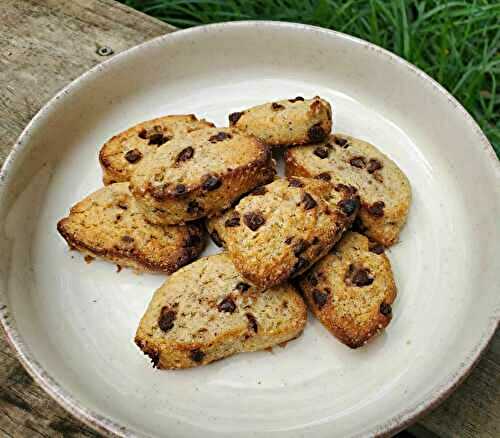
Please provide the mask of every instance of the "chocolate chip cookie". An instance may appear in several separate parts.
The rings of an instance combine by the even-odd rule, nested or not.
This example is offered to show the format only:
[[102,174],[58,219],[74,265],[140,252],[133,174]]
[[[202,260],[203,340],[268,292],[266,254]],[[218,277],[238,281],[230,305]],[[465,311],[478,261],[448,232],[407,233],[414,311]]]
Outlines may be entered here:
[[76,249],[89,256],[102,258],[124,267],[130,267],[138,271],[153,271],[171,273],[194,260],[203,250],[205,243],[203,228],[198,222],[183,226],[158,226],[149,224],[128,189],[128,183],[115,183],[107,186],[90,195],[72,207],[69,215],[58,222],[57,229],[71,248]]
[[114,136],[103,145],[99,154],[99,159],[103,172],[103,180],[104,184],[129,181],[133,170],[146,156],[152,153],[160,146],[166,144],[176,137],[182,136],[197,129],[213,127],[212,123],[205,120],[199,120],[192,114],[187,115],[169,115],[140,123]]
[[405,175],[394,162],[370,143],[342,134],[335,134],[330,136],[328,140],[316,145],[301,146],[287,150],[285,154],[286,175],[312,177],[330,183],[335,191],[355,190],[359,194],[361,201],[361,207],[357,224],[357,229],[386,246],[390,246],[398,241],[400,232],[406,221],[411,201],[411,190],[409,182]]
[[321,142],[328,136],[332,128],[332,113],[330,104],[326,101],[317,96],[312,99],[305,99],[300,96],[291,99],[275,101],[230,114],[229,121],[230,126],[237,128],[244,132],[253,134],[265,143],[273,147],[288,146]]
[[149,356],[155,367],[165,369],[197,367],[237,353],[261,350],[293,339],[300,335],[304,328],[307,317],[305,304],[300,296],[291,285],[285,284],[264,291],[248,284],[236,270],[229,257],[224,253],[203,258],[176,272],[156,291],[149,306],[140,323],[135,338],[135,342],[143,352]]
[[392,317],[392,305],[396,297],[396,287],[389,260],[383,252],[382,246],[355,232],[348,232],[336,246],[334,250],[320,261],[300,279],[299,284],[308,305],[312,312],[330,332],[342,342],[352,348],[360,347],[376,334],[388,325]]
[[207,128],[194,131],[183,136],[172,140],[167,145],[161,146],[138,165],[133,173],[130,184],[132,193],[141,204],[149,221],[156,224],[177,224],[217,214],[242,195],[259,185],[272,180],[275,173],[275,165],[268,147],[255,138],[231,128]]
[[328,252],[341,236],[351,225],[358,211],[359,199],[355,193],[331,191],[327,183],[315,179],[293,178],[280,178],[269,184],[257,188],[221,216],[208,221],[207,226],[213,239],[225,246],[238,271],[250,282],[262,287],[269,287],[280,283],[303,272]]

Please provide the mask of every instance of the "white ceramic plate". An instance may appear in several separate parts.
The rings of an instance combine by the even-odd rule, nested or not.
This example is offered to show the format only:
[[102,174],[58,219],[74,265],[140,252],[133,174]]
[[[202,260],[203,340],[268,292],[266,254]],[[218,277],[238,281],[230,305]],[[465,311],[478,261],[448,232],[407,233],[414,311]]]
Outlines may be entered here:
[[[490,144],[464,109],[436,83],[414,67],[382,49],[346,35],[302,25],[267,22],[241,22],[190,29],[162,37],[114,57],[76,80],[47,104],[24,131],[2,171],[0,199],[1,247],[1,310],[4,327],[26,368],[51,395],[78,417],[97,428],[125,435],[182,437],[361,436],[395,432],[444,397],[466,375],[493,334],[499,319],[500,170]],[[227,114],[253,104],[298,95],[310,97],[318,94],[332,102],[334,110],[334,129],[371,141],[394,159],[410,178],[414,200],[400,243],[389,251],[399,290],[393,320],[386,333],[367,346],[353,352],[335,340],[312,317],[302,337],[273,352],[243,354],[198,369],[179,371],[155,371],[132,341],[136,326],[155,288],[165,280],[161,275],[136,275],[103,262],[86,263],[57,235],[55,224],[75,202],[102,185],[96,152],[108,137],[139,121],[171,113],[193,113],[225,126]]]

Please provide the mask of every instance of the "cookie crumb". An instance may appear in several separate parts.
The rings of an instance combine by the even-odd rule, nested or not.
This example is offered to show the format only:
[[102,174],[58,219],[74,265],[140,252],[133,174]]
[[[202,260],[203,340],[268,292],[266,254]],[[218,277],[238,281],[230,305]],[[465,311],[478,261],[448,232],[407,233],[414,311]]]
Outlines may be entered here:
[[85,255],[84,258],[85,262],[88,264],[92,263],[95,259],[95,258],[89,255]]

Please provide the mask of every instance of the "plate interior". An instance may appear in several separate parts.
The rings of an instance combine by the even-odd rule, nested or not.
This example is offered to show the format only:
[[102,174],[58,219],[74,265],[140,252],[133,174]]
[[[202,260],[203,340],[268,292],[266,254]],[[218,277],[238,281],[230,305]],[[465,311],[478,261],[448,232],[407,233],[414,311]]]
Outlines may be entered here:
[[[425,399],[447,376],[446,364],[459,358],[470,344],[465,323],[480,317],[470,312],[478,300],[477,279],[483,263],[494,263],[478,256],[477,223],[492,220],[482,210],[472,215],[463,182],[449,156],[450,147],[442,137],[434,137],[421,107],[404,113],[389,84],[385,94],[395,100],[380,99],[380,88],[360,87],[356,71],[362,64],[354,64],[348,77],[345,63],[337,68],[334,61],[303,65],[298,71],[295,63],[260,59],[229,65],[227,74],[222,66],[218,74],[204,64],[211,58],[207,53],[196,68],[169,47],[160,53],[169,73],[154,73],[146,85],[142,79],[144,67],[134,69],[133,59],[129,75],[104,71],[95,84],[89,79],[74,93],[84,97],[81,104],[76,97],[57,104],[53,113],[41,119],[28,142],[35,144],[38,152],[23,159],[31,170],[5,216],[5,237],[9,250],[7,295],[9,306],[26,344],[49,374],[79,402],[141,435],[188,437],[202,431],[205,436],[244,435],[270,436],[271,432],[297,436],[314,429],[315,436],[332,436],[332,421],[336,437],[359,434],[410,405]],[[101,144],[109,137],[139,121],[167,114],[192,113],[226,127],[227,114],[259,103],[297,96],[321,95],[332,103],[335,131],[359,137],[375,144],[401,167],[409,178],[414,196],[408,222],[399,243],[388,251],[398,285],[398,297],[393,308],[394,317],[386,332],[364,348],[352,351],[334,339],[311,315],[302,337],[272,351],[242,354],[197,369],[178,371],[156,371],[133,343],[134,331],[154,291],[167,279],[164,275],[136,274],[126,269],[118,273],[115,266],[97,260],[88,265],[78,252],[71,252],[56,231],[55,224],[73,204],[102,185],[97,155]],[[232,44],[226,53],[211,54],[218,60],[230,60]],[[494,305],[493,299],[485,294],[480,306]],[[182,63],[169,63],[169,56],[180,56]],[[204,254],[219,251],[211,242]],[[193,49],[198,55],[204,46]]]

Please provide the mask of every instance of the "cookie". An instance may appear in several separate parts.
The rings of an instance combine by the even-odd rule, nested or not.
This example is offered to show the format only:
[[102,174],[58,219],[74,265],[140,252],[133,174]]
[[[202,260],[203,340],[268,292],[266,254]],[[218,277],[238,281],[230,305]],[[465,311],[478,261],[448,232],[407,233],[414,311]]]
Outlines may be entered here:
[[308,145],[290,149],[286,151],[285,156],[286,176],[294,176],[313,177],[331,183],[335,190],[343,190],[347,187],[354,187],[358,191],[362,205],[359,215],[360,223],[358,229],[371,238],[376,240],[386,246],[390,246],[398,241],[400,232],[406,221],[411,201],[411,189],[408,179],[395,163],[370,143],[342,134],[333,134],[327,141],[317,145]]
[[221,216],[209,220],[207,225],[212,236],[221,239],[219,243],[225,246],[238,271],[250,282],[261,287],[269,287],[283,282],[302,273],[321,257],[327,254],[344,232],[351,226],[359,207],[359,198],[352,193],[331,191],[328,183],[308,178],[280,178],[269,184],[256,189]]
[[299,96],[293,99],[284,100],[268,103],[230,114],[229,119],[230,126],[237,128],[247,133],[252,134],[268,145],[273,147],[298,145],[323,141],[330,134],[332,127],[332,114],[330,104],[318,96],[306,100]]
[[128,189],[128,183],[116,183],[105,187],[93,193],[72,207],[69,215],[58,222],[57,227],[58,231],[72,249],[76,249],[87,255],[101,258],[125,267],[130,267],[138,271],[156,271],[170,274],[195,259],[203,251],[205,241],[202,227],[199,223],[185,226],[158,226],[149,224]]
[[207,128],[194,131],[183,136],[172,140],[166,146],[161,146],[153,153],[143,159],[133,172],[130,185],[132,193],[140,202],[150,222],[158,224],[177,224],[207,216],[213,216],[229,206],[238,198],[255,187],[272,179],[275,173],[275,164],[267,147],[254,137],[243,134],[232,128]]
[[201,259],[183,268],[171,276],[155,293],[140,323],[134,341],[144,353],[148,355],[156,368],[165,369],[186,368],[204,365],[214,361],[237,353],[261,350],[293,339],[300,335],[306,323],[307,316],[306,307],[301,297],[290,284],[285,284],[263,291],[248,284],[238,273],[226,254],[222,253]]
[[140,123],[114,136],[103,145],[99,154],[99,159],[103,172],[103,181],[105,185],[117,182],[129,181],[133,170],[142,160],[146,156],[152,153],[160,146],[169,142],[173,139],[200,128],[213,127],[213,124],[204,120],[199,120],[191,113],[190,115],[169,115]]
[[343,343],[352,348],[360,347],[376,334],[388,325],[392,317],[392,305],[397,293],[390,262],[384,253],[381,245],[370,242],[368,238],[356,232],[348,232],[337,245],[334,250],[320,261],[298,282],[310,309],[317,319],[336,337]]

